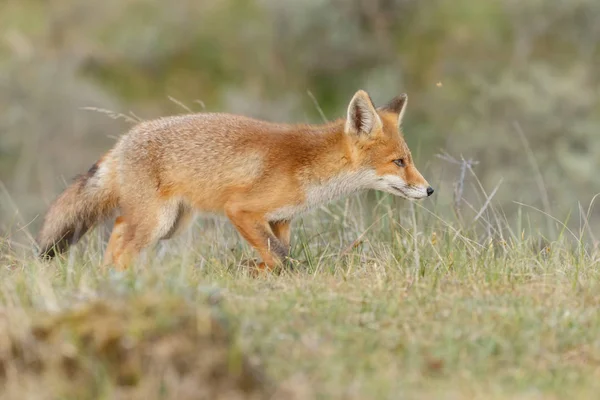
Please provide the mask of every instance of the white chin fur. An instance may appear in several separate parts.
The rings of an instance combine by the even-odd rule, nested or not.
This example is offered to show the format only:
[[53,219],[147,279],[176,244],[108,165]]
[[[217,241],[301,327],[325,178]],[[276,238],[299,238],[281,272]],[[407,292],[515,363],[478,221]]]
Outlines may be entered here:
[[416,200],[423,199],[427,197],[428,197],[426,190],[426,188],[416,187],[405,187],[403,190],[403,194],[405,198],[412,200]]

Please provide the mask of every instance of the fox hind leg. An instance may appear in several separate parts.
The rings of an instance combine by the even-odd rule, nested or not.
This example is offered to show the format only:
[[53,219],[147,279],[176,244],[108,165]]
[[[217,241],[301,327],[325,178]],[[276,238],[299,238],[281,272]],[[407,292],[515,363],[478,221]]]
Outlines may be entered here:
[[181,233],[188,228],[194,216],[194,212],[192,208],[188,205],[183,202],[180,202],[178,207],[177,214],[173,223],[173,224],[166,234],[161,237],[160,240],[167,240],[172,238],[176,236]]
[[289,253],[290,242],[291,230],[290,232],[291,225],[290,221],[277,221],[275,222],[270,222],[269,224],[272,231],[275,236],[284,246],[288,248]]
[[157,198],[152,201],[147,201],[142,205],[138,204],[135,208],[131,207],[123,207],[123,221],[113,229],[114,239],[111,251],[106,258],[115,265],[116,269],[121,270],[127,269],[137,257],[141,251],[161,239],[170,237],[180,228],[181,218],[179,202],[167,201],[161,201]]
[[114,263],[115,259],[118,255],[122,247],[123,234],[126,229],[126,225],[125,220],[122,216],[116,218],[114,223],[110,238],[108,242],[107,247],[105,251],[102,266],[104,267]]

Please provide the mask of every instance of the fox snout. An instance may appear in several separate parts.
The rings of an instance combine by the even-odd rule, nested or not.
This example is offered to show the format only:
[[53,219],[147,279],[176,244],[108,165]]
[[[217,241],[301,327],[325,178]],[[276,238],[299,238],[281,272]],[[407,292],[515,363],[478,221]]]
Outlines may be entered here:
[[417,200],[425,198],[430,196],[434,193],[434,189],[429,185],[423,186],[413,186],[407,185],[402,188],[398,188],[401,196],[406,198],[410,200]]
[[406,198],[416,200],[425,198],[431,196],[435,191],[427,181],[413,165],[406,169],[404,178],[406,179],[405,185],[402,191]]
[[387,175],[383,177],[383,181],[387,187],[387,191],[395,195],[411,200],[419,200],[431,196],[434,192],[434,190],[424,177],[413,167],[408,167],[403,176],[397,175]]
[[388,174],[390,175],[385,175],[379,178],[373,188],[379,190],[384,191],[409,200],[416,200],[423,199],[430,196],[434,193],[434,189],[426,182],[417,184],[407,182],[399,176]]
[[434,192],[434,190],[424,177],[413,167],[408,169],[409,174],[405,174],[403,177],[397,176],[389,176],[387,180],[388,185],[392,188],[392,193],[410,200],[419,200],[431,196]]

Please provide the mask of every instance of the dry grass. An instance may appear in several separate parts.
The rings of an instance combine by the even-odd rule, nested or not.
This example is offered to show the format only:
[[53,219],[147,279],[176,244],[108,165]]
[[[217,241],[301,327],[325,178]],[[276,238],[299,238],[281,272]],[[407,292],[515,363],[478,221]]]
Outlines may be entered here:
[[[228,318],[235,345],[250,357],[252,367],[263,371],[275,387],[274,397],[319,398],[511,398],[592,398],[600,388],[600,290],[598,268],[599,252],[587,243],[584,223],[581,232],[572,232],[550,218],[561,235],[543,240],[531,222],[538,211],[522,212],[521,220],[509,225],[489,197],[482,196],[481,206],[472,206],[472,215],[479,216],[472,226],[466,208],[455,221],[440,220],[442,213],[377,194],[365,194],[332,204],[295,223],[294,236],[295,269],[255,279],[247,275],[241,261],[254,255],[224,219],[200,219],[189,234],[158,246],[143,257],[135,268],[123,274],[98,268],[105,237],[99,229],[64,258],[45,265],[15,248],[3,254],[0,281],[0,300],[6,319],[16,326],[14,332],[38,322],[36,314],[70,309],[72,304],[119,299],[130,319],[135,320],[137,299],[148,295],[168,313],[169,304],[183,302],[205,310],[207,301]],[[119,390],[120,380],[92,373],[91,379],[109,394]],[[157,377],[141,369],[138,382],[156,381]],[[178,335],[183,329],[174,324],[164,335]],[[183,380],[174,380],[170,389],[176,390]],[[18,374],[7,388],[20,382]],[[93,357],[91,363],[105,364]]]

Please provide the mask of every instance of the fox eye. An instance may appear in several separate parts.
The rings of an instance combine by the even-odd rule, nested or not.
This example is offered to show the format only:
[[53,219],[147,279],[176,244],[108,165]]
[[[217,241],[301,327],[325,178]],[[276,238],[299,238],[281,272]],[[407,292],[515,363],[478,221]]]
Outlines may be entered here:
[[392,161],[398,166],[401,167],[405,167],[405,162],[403,158],[398,159]]

